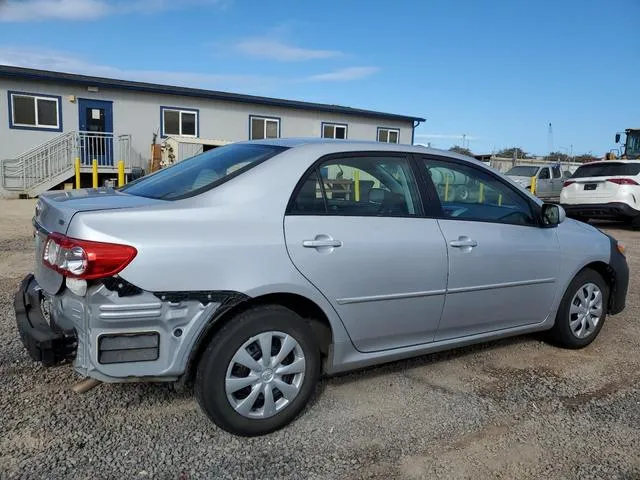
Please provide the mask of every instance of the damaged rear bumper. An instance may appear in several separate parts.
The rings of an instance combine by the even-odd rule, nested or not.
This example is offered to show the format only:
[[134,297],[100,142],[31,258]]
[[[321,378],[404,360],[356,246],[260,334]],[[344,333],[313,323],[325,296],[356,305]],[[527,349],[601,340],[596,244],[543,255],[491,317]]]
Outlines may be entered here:
[[43,301],[46,300],[41,288],[39,287],[32,274],[28,274],[21,283],[14,297],[14,306],[17,325],[21,340],[32,359],[41,362],[46,366],[50,366],[75,358],[78,343],[75,330],[65,330],[56,325],[51,316],[48,320],[43,311]]
[[34,276],[30,274],[22,281],[14,299],[16,320],[21,340],[32,359],[50,366],[72,359],[74,368],[80,375],[107,382],[154,381],[172,381],[181,377],[189,366],[193,352],[198,349],[203,338],[217,315],[245,297],[229,292],[173,292],[155,293],[137,289],[123,289],[124,282],[95,282],[89,285],[85,295],[79,296],[63,286],[57,294],[51,296],[43,290]]

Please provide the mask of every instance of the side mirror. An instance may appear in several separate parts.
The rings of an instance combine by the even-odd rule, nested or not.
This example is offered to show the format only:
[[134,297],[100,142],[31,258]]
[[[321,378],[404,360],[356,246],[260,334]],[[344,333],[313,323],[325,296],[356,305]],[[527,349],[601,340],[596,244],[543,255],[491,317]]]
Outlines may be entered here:
[[621,137],[620,133],[616,133],[615,136],[615,143],[619,143]]
[[542,222],[545,227],[554,227],[558,225],[563,222],[566,218],[566,213],[564,209],[559,205],[555,204],[546,203],[542,205]]

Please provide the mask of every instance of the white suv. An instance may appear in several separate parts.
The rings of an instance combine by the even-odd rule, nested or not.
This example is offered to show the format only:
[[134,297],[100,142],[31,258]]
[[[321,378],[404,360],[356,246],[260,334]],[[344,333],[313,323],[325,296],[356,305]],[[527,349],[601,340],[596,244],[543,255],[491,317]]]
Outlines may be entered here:
[[640,160],[607,160],[585,164],[579,167],[565,183],[560,196],[560,202],[570,217],[585,221],[592,219],[604,219],[627,220],[631,222],[634,227],[640,227]]

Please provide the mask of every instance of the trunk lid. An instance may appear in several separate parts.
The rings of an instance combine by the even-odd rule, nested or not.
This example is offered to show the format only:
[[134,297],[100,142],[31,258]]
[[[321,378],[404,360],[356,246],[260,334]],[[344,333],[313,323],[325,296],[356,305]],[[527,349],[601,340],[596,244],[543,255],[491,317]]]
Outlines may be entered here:
[[40,196],[36,206],[34,219],[35,235],[35,266],[34,275],[39,285],[49,294],[57,294],[64,282],[64,277],[57,272],[45,266],[42,261],[42,255],[48,233],[55,232],[65,234],[74,215],[79,212],[140,207],[163,203],[164,201],[126,194],[110,188],[100,188],[98,189],[83,189],[79,190],[46,192]]

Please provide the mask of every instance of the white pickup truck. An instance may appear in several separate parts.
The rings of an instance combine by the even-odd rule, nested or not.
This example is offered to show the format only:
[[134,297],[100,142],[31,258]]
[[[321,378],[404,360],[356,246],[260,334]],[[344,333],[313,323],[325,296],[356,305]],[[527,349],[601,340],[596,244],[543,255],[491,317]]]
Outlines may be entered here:
[[560,165],[554,164],[548,165],[521,165],[515,166],[505,173],[506,175],[526,189],[531,189],[532,177],[536,177],[535,195],[541,198],[550,198],[559,197],[565,180],[570,176],[570,172],[563,172]]

